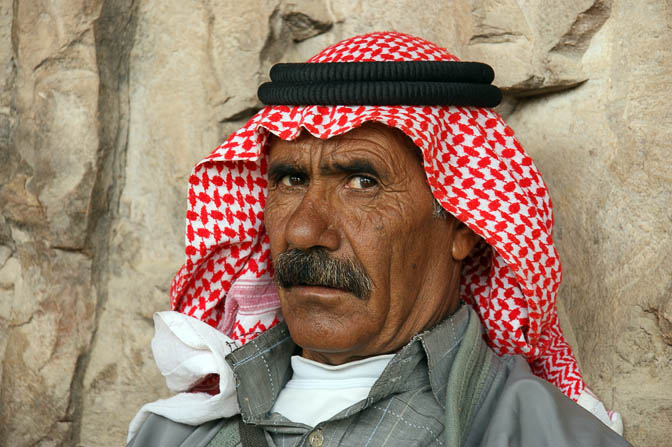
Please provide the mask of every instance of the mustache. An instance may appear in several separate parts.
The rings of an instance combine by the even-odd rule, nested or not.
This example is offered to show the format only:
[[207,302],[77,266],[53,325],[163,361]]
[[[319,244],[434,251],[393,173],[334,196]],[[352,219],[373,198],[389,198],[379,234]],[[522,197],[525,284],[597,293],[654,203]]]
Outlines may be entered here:
[[282,253],[273,260],[274,272],[273,278],[277,285],[283,288],[305,285],[335,288],[345,290],[360,299],[367,299],[371,294],[373,286],[370,277],[360,262],[350,259],[332,258],[324,248],[312,248],[308,250],[290,249]]

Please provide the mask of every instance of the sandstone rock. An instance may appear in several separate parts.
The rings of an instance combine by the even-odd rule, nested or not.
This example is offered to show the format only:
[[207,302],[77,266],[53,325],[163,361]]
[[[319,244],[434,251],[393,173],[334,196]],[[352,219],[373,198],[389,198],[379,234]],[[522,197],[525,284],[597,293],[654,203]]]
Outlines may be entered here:
[[[11,92],[14,80],[13,75],[11,31],[13,15],[12,10],[12,2],[8,0],[1,0],[0,5],[0,184],[8,182],[10,165],[9,147],[11,120],[9,107],[11,99]],[[9,323],[14,297],[15,278],[20,274],[20,267],[17,260],[12,257],[13,250],[10,230],[2,211],[0,214],[0,361],[4,366],[4,361],[8,339]],[[0,366],[0,384],[3,384],[3,374],[4,368]],[[0,197],[0,203],[5,203],[4,199]],[[0,211],[4,207],[0,204]]]
[[0,187],[0,198],[4,205],[4,211],[9,219],[27,224],[38,225],[45,220],[45,213],[37,197],[26,190],[27,176],[23,174],[17,174]]
[[459,56],[462,43],[459,38],[460,26],[464,20],[469,18],[468,2],[464,1],[452,2],[426,2],[419,8],[418,3],[411,0],[403,0],[395,3],[394,12],[390,9],[390,3],[383,0],[361,1],[340,0],[332,2],[332,6],[338,25],[334,28],[332,42],[355,35],[376,31],[384,31],[393,30],[418,35],[445,46]]
[[[101,63],[120,63],[129,75],[114,87],[112,79],[105,77],[103,86],[111,90],[103,106],[105,110],[113,110],[120,129],[126,129],[127,138],[103,142],[123,161],[111,167],[114,178],[123,179],[123,183],[110,182],[110,194],[115,204],[110,211],[111,220],[102,251],[106,253],[106,266],[99,277],[103,303],[95,341],[83,381],[84,393],[80,442],[85,445],[123,445],[129,422],[143,404],[166,395],[165,384],[151,357],[152,312],[168,308],[168,288],[172,276],[183,260],[184,223],[186,182],[192,167],[202,154],[215,146],[218,140],[218,123],[215,110],[222,97],[235,94],[225,79],[220,90],[213,61],[218,47],[209,33],[216,24],[207,3],[195,8],[190,4],[176,0],[170,1],[135,3],[131,2],[107,3],[103,11],[97,41],[104,58]],[[256,55],[263,44],[263,37],[240,30],[239,39],[261,40],[260,46],[250,48]],[[115,45],[114,35],[123,35],[127,40]],[[99,429],[100,420],[105,420],[105,432]],[[109,414],[120,415],[109,419]]]
[[85,253],[91,191],[96,177],[97,135],[97,73],[91,29],[100,2],[69,1],[56,4],[48,2],[14,2],[11,10],[4,1],[2,11],[12,17],[11,54],[2,45],[2,67],[10,66],[12,75],[4,79],[11,87],[10,110],[2,109],[8,129],[2,149],[4,162],[0,171],[1,225],[3,260],[0,272],[3,305],[1,323],[3,372],[0,387],[0,445],[63,445],[73,442],[78,408],[77,382],[94,327],[96,300],[91,280],[91,256]]
[[496,83],[508,93],[501,109],[544,175],[556,205],[556,241],[565,269],[559,307],[563,328],[574,347],[589,385],[613,408],[623,413],[627,436],[635,445],[664,446],[672,433],[672,302],[670,298],[672,171],[670,164],[671,119],[667,86],[672,78],[672,11],[662,2],[649,0],[635,4],[620,0],[529,1],[491,0],[436,2],[365,0],[253,0],[248,2],[99,0],[27,1],[0,0],[0,360],[0,445],[123,445],[129,421],[142,404],[169,395],[151,357],[152,312],[168,309],[168,288],[173,274],[182,262],[187,179],[193,165],[260,108],[255,91],[276,61],[302,61],[331,43],[356,34],[389,29],[420,35],[446,47],[464,60],[481,60],[495,66]]
[[10,305],[8,320],[5,324],[7,338],[3,361],[1,418],[0,437],[6,445],[60,445],[68,440],[71,434],[74,409],[70,404],[73,397],[71,387],[81,356],[88,346],[93,328],[95,307],[89,282],[91,260],[80,254],[47,249],[40,242],[20,244],[16,257],[10,258],[0,272],[1,282],[13,281],[10,287],[5,288],[10,294],[2,297],[4,303],[8,297]]
[[[588,80],[575,90],[519,102],[509,120],[525,147],[532,153],[550,188],[556,211],[556,238],[564,267],[564,284],[560,293],[576,334],[583,372],[589,385],[612,407],[623,414],[627,437],[636,445],[666,445],[669,439],[672,395],[672,352],[661,334],[663,309],[656,314],[659,304],[669,299],[670,257],[672,242],[669,227],[672,171],[669,160],[672,117],[658,93],[659,86],[672,76],[669,50],[672,37],[664,20],[651,23],[651,17],[664,17],[663,6],[649,2],[646,10],[631,10],[625,2],[615,1],[608,19],[588,44],[581,61]],[[625,26],[632,32],[626,40],[620,36]]]
[[12,2],[8,0],[2,0],[0,3],[0,108],[0,116],[8,117],[9,113],[9,105],[11,93],[11,89],[13,84],[12,47],[11,37],[12,21],[13,16],[12,11]]
[[[0,360],[4,361],[7,344],[9,337],[9,328],[10,320],[14,306],[14,302],[16,278],[20,276],[21,269],[18,260],[12,256],[12,250],[6,246],[0,246]],[[2,379],[4,368],[0,369],[0,383],[2,383]]]
[[496,77],[495,84],[518,96],[526,96],[562,90],[579,84],[587,79],[581,67],[581,57],[592,37],[608,18],[611,0],[575,0],[561,3],[549,1],[529,2],[481,0],[473,3],[471,18],[466,24],[471,34],[465,47],[465,56],[470,59],[486,61],[495,67]]
[[672,298],[669,298],[661,307],[658,313],[659,323],[660,329],[664,340],[668,345],[672,345]]
[[328,5],[324,2],[315,1],[298,5],[291,3],[285,5],[281,14],[289,29],[294,42],[299,42],[314,37],[327,31],[333,26],[333,19],[328,9]]

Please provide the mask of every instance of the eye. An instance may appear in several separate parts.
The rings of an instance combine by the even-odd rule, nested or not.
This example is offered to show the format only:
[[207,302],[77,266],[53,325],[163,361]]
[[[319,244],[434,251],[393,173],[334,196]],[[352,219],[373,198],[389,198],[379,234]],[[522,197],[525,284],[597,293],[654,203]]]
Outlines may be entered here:
[[299,174],[289,174],[284,176],[280,179],[280,183],[285,186],[294,187],[303,185],[307,182],[304,176]]
[[354,189],[362,190],[371,188],[377,185],[379,183],[373,178],[368,176],[362,175],[354,175],[349,178],[346,186],[349,188]]

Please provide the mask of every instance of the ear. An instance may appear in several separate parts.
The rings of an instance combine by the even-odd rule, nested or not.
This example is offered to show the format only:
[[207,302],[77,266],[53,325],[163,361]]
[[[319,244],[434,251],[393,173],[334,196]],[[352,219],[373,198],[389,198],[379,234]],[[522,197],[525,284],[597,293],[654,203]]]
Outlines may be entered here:
[[455,231],[452,246],[452,256],[455,261],[459,262],[466,258],[479,240],[481,240],[479,236],[475,234],[472,230],[463,223],[460,222],[456,230]]

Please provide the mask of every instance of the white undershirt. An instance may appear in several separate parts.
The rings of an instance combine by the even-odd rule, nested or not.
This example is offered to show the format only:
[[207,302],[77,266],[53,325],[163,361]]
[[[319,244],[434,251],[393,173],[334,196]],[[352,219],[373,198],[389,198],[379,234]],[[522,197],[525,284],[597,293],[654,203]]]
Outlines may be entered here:
[[279,413],[291,421],[313,426],[333,416],[348,407],[366,398],[370,390],[394,355],[390,354],[371,357],[336,366],[325,365],[299,356],[291,356],[291,363],[294,375],[281,391],[271,411]]

